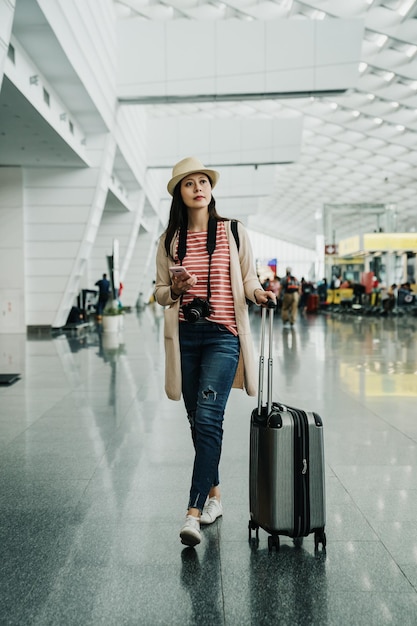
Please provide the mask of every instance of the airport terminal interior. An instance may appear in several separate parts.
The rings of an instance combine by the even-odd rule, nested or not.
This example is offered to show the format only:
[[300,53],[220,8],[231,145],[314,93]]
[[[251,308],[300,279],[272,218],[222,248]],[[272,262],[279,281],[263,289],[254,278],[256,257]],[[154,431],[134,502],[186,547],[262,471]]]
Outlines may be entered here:
[[[70,625],[147,625],[223,624],[348,625],[415,624],[417,609],[417,427],[415,409],[417,354],[415,338],[417,317],[372,318],[324,313],[300,316],[293,329],[285,330],[278,315],[274,321],[274,357],[273,394],[276,400],[320,413],[324,424],[327,502],[326,551],[315,552],[312,535],[299,546],[283,536],[279,552],[268,550],[267,533],[260,529],[258,545],[248,537],[249,508],[248,479],[250,415],[258,401],[239,390],[232,390],[225,417],[223,450],[220,471],[224,514],[213,525],[203,528],[201,544],[194,549],[182,546],[178,536],[187,505],[193,447],[182,402],[169,401],[164,394],[163,319],[155,304],[125,315],[119,345],[106,338],[98,325],[81,334],[62,333],[53,338],[34,335],[14,347],[21,356],[21,380],[0,390],[1,442],[1,541],[2,549],[0,610],[3,624]],[[260,316],[255,310],[251,315],[255,352],[259,351]],[[16,338],[1,338],[1,348]]]
[[[15,626],[245,626],[414,626],[417,622],[417,43],[417,0],[53,0],[0,0],[0,624]],[[250,419],[258,398],[233,388],[226,408],[220,474],[223,516],[201,529],[201,543],[194,548],[182,545],[179,534],[187,508],[194,451],[183,401],[170,401],[165,394],[164,308],[155,302],[156,248],[168,222],[171,200],[166,185],[178,160],[193,156],[221,175],[213,192],[220,215],[240,221],[247,231],[260,281],[267,287],[284,278],[288,266],[305,293],[292,324],[283,322],[281,298],[272,322],[272,400],[318,414],[323,422],[326,545],[316,545],[314,534],[296,540],[280,534],[278,547],[262,527],[257,534],[250,525],[249,466]],[[252,348],[257,363],[262,335],[260,308],[248,303]],[[110,299],[101,310],[97,283],[105,273],[110,281]]]

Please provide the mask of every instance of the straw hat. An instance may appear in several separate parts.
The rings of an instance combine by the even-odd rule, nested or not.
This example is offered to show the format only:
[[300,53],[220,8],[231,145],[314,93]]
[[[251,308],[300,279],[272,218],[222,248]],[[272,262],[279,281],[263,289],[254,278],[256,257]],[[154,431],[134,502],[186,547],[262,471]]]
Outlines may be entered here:
[[187,157],[179,162],[173,167],[171,180],[168,182],[167,189],[170,195],[173,195],[176,184],[183,179],[187,175],[195,173],[205,173],[210,179],[212,188],[214,188],[219,178],[219,173],[214,170],[208,169],[195,157]]

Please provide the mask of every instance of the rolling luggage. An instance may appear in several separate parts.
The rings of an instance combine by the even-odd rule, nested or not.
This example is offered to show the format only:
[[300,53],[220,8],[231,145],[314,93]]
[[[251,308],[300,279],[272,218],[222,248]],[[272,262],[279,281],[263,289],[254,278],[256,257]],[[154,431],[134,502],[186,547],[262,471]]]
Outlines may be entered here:
[[307,301],[306,312],[309,313],[314,313],[318,311],[319,307],[319,298],[318,294],[313,294],[313,293],[308,295]]
[[323,424],[318,414],[291,407],[272,401],[272,355],[273,309],[269,309],[269,349],[267,379],[267,403],[263,406],[264,353],[266,318],[266,309],[262,308],[261,345],[259,365],[258,405],[251,414],[250,437],[249,497],[250,501],[249,542],[252,538],[252,531],[256,531],[256,541],[259,541],[259,527],[268,532],[268,550],[279,549],[279,535],[285,535],[301,543],[303,537],[314,533],[315,548],[326,547]]

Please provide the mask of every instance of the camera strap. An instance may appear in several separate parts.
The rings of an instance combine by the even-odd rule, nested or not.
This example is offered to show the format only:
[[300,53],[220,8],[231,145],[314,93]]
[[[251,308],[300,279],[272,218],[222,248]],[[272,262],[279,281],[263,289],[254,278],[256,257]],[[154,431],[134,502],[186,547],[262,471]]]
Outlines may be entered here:
[[[210,283],[211,263],[212,255],[214,252],[216,247],[217,225],[217,219],[210,217],[208,223],[207,242],[206,247],[209,258],[207,285],[207,301],[209,301],[211,294]],[[177,253],[181,266],[186,255],[187,245],[187,227],[181,227],[180,229],[178,243],[178,249]]]

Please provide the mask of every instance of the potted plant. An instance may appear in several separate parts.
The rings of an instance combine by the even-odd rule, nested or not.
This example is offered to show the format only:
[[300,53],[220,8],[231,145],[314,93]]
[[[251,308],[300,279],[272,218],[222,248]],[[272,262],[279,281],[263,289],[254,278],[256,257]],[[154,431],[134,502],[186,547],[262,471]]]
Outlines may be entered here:
[[113,301],[104,307],[102,320],[103,332],[118,332],[122,329],[123,313],[122,308],[118,305],[117,301]]

